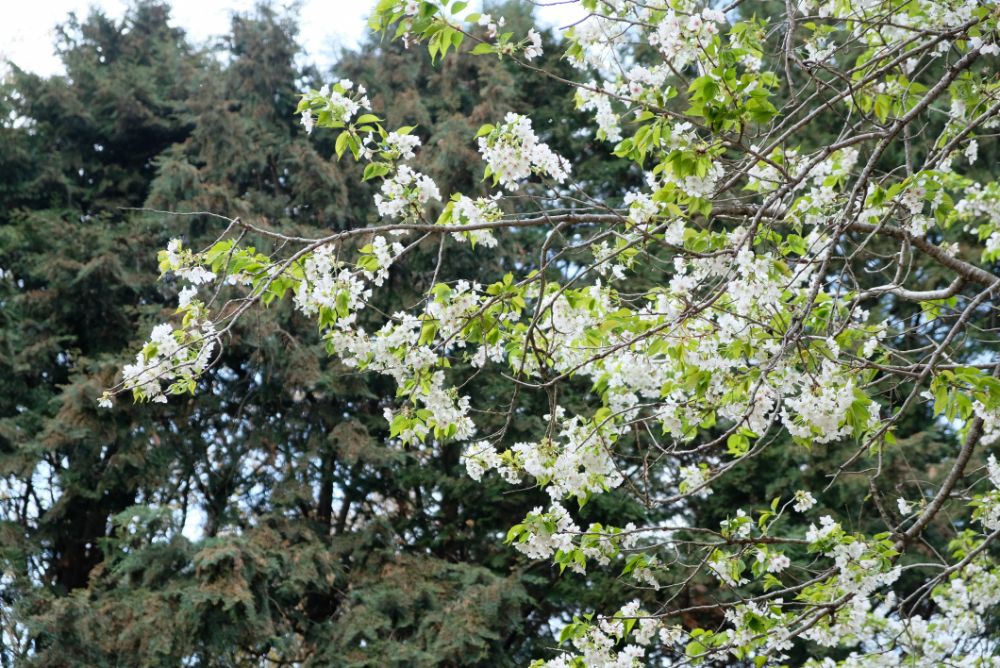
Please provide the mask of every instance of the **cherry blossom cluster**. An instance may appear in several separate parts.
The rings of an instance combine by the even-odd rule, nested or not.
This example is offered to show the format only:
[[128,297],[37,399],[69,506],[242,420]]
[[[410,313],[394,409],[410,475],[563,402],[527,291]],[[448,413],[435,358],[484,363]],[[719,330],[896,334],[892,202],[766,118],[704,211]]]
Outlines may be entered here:
[[414,221],[420,218],[427,204],[434,201],[440,201],[440,193],[436,184],[430,177],[414,170],[407,165],[399,165],[394,175],[383,182],[380,193],[375,195],[375,202],[378,213],[383,217],[398,218],[404,221]]
[[485,134],[478,139],[479,150],[487,165],[486,176],[491,177],[502,186],[511,190],[518,190],[521,182],[534,174],[545,176],[559,183],[564,182],[569,174],[569,165],[567,161],[553,152],[547,145],[539,140],[532,128],[531,121],[528,117],[511,112],[506,115],[503,123],[495,127],[487,126]]
[[465,232],[455,232],[451,236],[458,241],[469,241],[473,246],[480,244],[486,247],[495,247],[498,241],[487,226],[500,220],[503,214],[499,207],[499,196],[471,198],[464,195],[456,195],[437,222],[442,225],[455,224],[480,228]]
[[[124,388],[132,391],[137,400],[167,403],[167,393],[174,394],[193,392],[198,379],[209,366],[218,344],[218,336],[214,325],[200,302],[192,302],[180,309],[184,316],[184,327],[176,329],[167,322],[153,327],[149,340],[137,355],[133,364],[124,365],[122,372]],[[102,406],[110,407],[110,396],[104,395],[100,401]]]
[[[527,115],[511,112],[473,137],[485,164],[486,186],[442,199],[437,183],[408,165],[421,145],[411,128],[383,129],[359,86],[347,81],[302,96],[302,124],[337,132],[337,152],[365,163],[365,180],[382,179],[375,197],[380,225],[305,241],[268,231],[297,250],[271,259],[226,239],[204,255],[170,242],[160,266],[188,282],[180,296],[183,327],[159,326],[122,381],[141,398],[165,400],[164,387],[193,389],[218,336],[197,286],[226,280],[245,297],[236,308],[289,295],[300,312],[318,320],[329,351],[351,367],[392,378],[398,397],[385,411],[389,440],[414,448],[458,441],[468,476],[536,486],[549,497],[507,532],[507,542],[526,559],[549,560],[569,577],[597,568],[620,572],[622,586],[689,594],[708,586],[719,622],[708,628],[683,627],[674,595],[654,612],[635,604],[563,621],[560,655],[542,666],[634,666],[668,660],[781,665],[795,648],[837,648],[844,660],[813,660],[809,665],[989,665],[986,617],[997,603],[999,568],[988,549],[1000,533],[1000,466],[982,450],[1000,439],[1000,383],[988,336],[999,280],[991,263],[1000,258],[1000,188],[981,171],[1000,116],[1000,87],[995,76],[997,5],[966,0],[865,1],[801,0],[767,22],[738,4],[726,9],[695,0],[587,0],[585,16],[565,32],[566,57],[579,71],[579,82],[551,74],[595,120],[572,140],[602,146],[634,176],[631,185],[570,183],[571,161],[555,152]],[[453,242],[492,249],[526,225],[548,230],[537,266],[520,266],[486,284],[457,279],[441,261],[423,301],[408,310],[358,317],[410,248],[390,239],[418,230],[440,240],[439,258]],[[500,16],[465,14],[463,2],[380,2],[371,24],[410,43],[426,43],[432,57],[501,57],[523,65],[542,56],[543,35],[533,29],[517,43]],[[698,509],[731,475],[777,442],[822,453],[848,452],[822,472],[832,486],[863,479],[872,494],[848,514],[819,489],[786,489],[762,507],[737,507],[719,524],[695,526]],[[481,428],[476,407],[464,383],[472,374],[492,372],[510,381],[513,413],[519,391],[545,393],[551,404],[542,429],[521,441]],[[916,414],[957,444],[937,473],[890,488],[883,473]],[[576,510],[601,494],[641,496],[644,504],[675,518],[670,525],[581,523]],[[932,524],[951,544],[911,559]],[[571,407],[556,390],[573,382],[590,388],[583,405]],[[880,527],[861,531],[855,515]]]
[[303,95],[299,108],[302,124],[308,133],[312,132],[317,120],[323,125],[329,126],[349,124],[359,110],[371,108],[364,86],[360,86],[352,93],[354,86],[352,80],[342,79],[331,87],[325,84],[320,90],[310,91]]

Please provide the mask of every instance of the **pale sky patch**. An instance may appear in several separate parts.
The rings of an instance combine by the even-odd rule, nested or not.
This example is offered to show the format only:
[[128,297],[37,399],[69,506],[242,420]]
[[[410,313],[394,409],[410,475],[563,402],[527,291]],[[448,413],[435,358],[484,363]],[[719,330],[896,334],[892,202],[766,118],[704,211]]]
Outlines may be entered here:
[[[34,2],[19,0],[4,0],[4,19],[0,23],[0,60],[6,58],[24,69],[45,75],[61,73],[61,65],[54,52],[55,26],[65,21],[71,11],[83,19],[92,7],[99,9],[112,18],[121,19],[129,4],[128,0],[42,0]],[[340,47],[355,47],[368,31],[366,19],[376,0],[303,0],[299,4],[299,39],[307,58],[323,66],[332,64]],[[171,0],[173,23],[184,29],[192,41],[202,43],[213,37],[227,33],[232,13],[252,10],[256,0]],[[563,25],[581,16],[583,11],[574,4],[557,3],[536,10],[542,25]],[[284,3],[276,2],[275,7],[280,8]]]

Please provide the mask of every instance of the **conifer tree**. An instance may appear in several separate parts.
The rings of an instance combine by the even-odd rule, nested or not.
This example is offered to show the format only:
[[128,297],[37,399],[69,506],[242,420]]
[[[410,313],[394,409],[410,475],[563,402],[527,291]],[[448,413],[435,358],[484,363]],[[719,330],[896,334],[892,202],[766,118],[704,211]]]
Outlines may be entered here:
[[[0,470],[3,486],[0,537],[3,661],[19,665],[256,665],[285,661],[348,666],[515,665],[549,651],[549,623],[583,608],[621,604],[602,575],[586,586],[570,582],[548,563],[529,561],[497,543],[495,534],[542,500],[538,492],[511,496],[501,482],[482,486],[467,479],[457,446],[426,453],[392,444],[382,415],[395,389],[328,358],[322,341],[303,317],[281,303],[235,326],[213,372],[202,381],[203,399],[107,414],[93,403],[121,362],[120,351],[139,345],[127,336],[170,316],[182,290],[174,280],[156,281],[150,258],[174,236],[195,247],[215,237],[226,225],[220,214],[261,227],[311,235],[366,226],[375,219],[370,188],[353,185],[362,174],[321,135],[308,136],[295,118],[295,81],[327,82],[367,72],[394,72],[368,91],[378,112],[394,120],[417,119],[414,133],[439,150],[422,153],[420,165],[454,190],[481,188],[477,153],[453,154],[486,120],[539,97],[543,83],[495,59],[435,68],[427,57],[415,60],[400,45],[373,40],[356,53],[346,53],[331,75],[297,67],[294,21],[266,6],[234,18],[220,58],[190,46],[161,2],[138,2],[121,23],[98,14],[66,23],[59,35],[66,76],[46,78],[15,70],[0,101],[19,120],[2,125],[0,198],[0,347]],[[488,263],[467,248],[448,249],[445,262],[469,282],[536,262],[537,233],[531,231],[496,248]],[[431,238],[413,248],[421,269],[390,276],[380,310],[403,309],[432,284],[442,247]],[[556,145],[569,141],[575,114],[570,96],[548,96],[538,110],[551,120],[549,134]],[[548,401],[541,392],[508,428],[513,435],[537,429]],[[485,402],[511,400],[499,378],[485,376],[469,386]],[[636,506],[609,497],[585,509],[592,516],[643,512]],[[636,179],[595,158],[592,179]],[[255,241],[265,253],[275,248],[264,236]]]

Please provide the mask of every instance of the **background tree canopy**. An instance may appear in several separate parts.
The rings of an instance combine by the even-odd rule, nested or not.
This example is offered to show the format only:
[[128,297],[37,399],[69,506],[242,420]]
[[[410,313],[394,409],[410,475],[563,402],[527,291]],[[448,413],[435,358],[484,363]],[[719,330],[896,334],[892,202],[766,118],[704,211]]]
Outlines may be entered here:
[[[394,388],[329,360],[312,325],[281,304],[240,325],[205,387],[209,400],[106,413],[94,403],[137,338],[172,309],[178,286],[156,281],[155,252],[174,236],[205,244],[225,226],[210,215],[164,215],[148,210],[223,213],[308,234],[367,225],[375,218],[369,189],[349,186],[361,173],[352,163],[335,161],[328,137],[308,138],[295,118],[296,83],[383,72],[371,92],[374,105],[390,119],[418,124],[417,134],[442,151],[424,153],[422,167],[455,190],[476,188],[480,175],[477,153],[453,151],[485,121],[530,102],[553,121],[552,141],[565,141],[573,129],[571,97],[540,95],[545,83],[496,61],[434,66],[374,37],[360,52],[346,52],[332,74],[296,66],[295,20],[263,5],[253,14],[234,17],[231,31],[217,47],[199,49],[171,24],[168,3],[138,1],[120,23],[98,14],[68,20],[58,35],[66,75],[46,78],[15,70],[3,87],[0,150],[0,515],[2,665],[268,665],[291,661],[344,666],[513,665],[546,652],[549,620],[615,598],[599,576],[589,583],[568,583],[549,565],[529,562],[501,545],[496,536],[538,501],[538,493],[509,494],[502,483],[480,486],[465,477],[457,447],[431,454],[387,446],[382,411]],[[471,253],[451,256],[454,270],[472,280],[530,260],[530,238],[499,247],[487,263]],[[426,269],[393,275],[381,309],[396,309],[429,285],[437,246],[420,249]],[[615,178],[614,169],[594,157],[594,179]],[[475,387],[483,398],[497,392],[495,379],[483,378]],[[511,427],[525,431],[540,419],[527,414]],[[514,8],[511,21],[528,18]]]

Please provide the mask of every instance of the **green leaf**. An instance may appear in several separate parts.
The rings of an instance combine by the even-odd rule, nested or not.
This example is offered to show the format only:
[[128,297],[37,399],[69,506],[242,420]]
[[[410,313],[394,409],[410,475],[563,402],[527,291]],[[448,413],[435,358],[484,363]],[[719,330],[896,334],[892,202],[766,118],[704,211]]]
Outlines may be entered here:
[[363,180],[367,181],[371,179],[387,175],[391,170],[391,165],[380,162],[374,162],[367,165],[364,171]]
[[685,652],[688,657],[693,659],[705,656],[708,652],[708,648],[703,644],[695,639],[687,645]]
[[741,457],[749,451],[750,445],[749,439],[745,436],[738,433],[733,433],[727,439],[727,449],[729,453],[735,457]]
[[341,158],[348,147],[348,142],[350,137],[349,133],[345,131],[338,136],[335,145],[335,149],[338,160]]
[[877,118],[882,122],[886,121],[891,109],[892,100],[888,95],[880,94],[876,96],[874,103],[874,112]]

